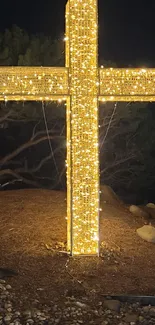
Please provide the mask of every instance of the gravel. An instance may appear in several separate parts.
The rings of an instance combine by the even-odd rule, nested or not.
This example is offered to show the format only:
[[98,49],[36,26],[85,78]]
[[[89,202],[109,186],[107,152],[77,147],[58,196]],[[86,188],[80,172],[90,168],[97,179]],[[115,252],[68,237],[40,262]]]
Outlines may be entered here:
[[34,306],[29,309],[24,308],[24,306],[21,301],[17,303],[16,298],[13,292],[13,288],[3,280],[0,280],[0,325],[50,325],[122,325],[155,325],[155,307],[151,306],[142,306],[138,303],[126,304],[128,303],[122,303],[117,300],[103,300],[99,301],[97,297],[94,301],[90,301],[90,297],[82,297],[80,301],[73,297],[62,296],[61,303],[49,302],[49,304],[41,307],[37,306],[37,301]]

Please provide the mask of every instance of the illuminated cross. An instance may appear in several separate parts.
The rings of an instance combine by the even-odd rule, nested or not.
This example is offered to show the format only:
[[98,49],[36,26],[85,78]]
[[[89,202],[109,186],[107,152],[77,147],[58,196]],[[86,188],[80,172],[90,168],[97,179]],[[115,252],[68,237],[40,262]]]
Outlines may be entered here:
[[97,0],[69,0],[66,7],[66,68],[30,67],[0,67],[0,100],[23,100],[46,101],[61,99],[67,101],[67,229],[67,233],[68,251],[73,255],[98,255],[99,251],[99,179],[98,124],[98,101],[155,101],[155,69],[98,69],[98,21]]

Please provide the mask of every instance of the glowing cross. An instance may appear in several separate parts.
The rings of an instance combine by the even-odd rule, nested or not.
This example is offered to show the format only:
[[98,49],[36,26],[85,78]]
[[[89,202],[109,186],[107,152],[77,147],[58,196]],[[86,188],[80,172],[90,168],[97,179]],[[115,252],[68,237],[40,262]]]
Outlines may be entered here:
[[32,100],[49,101],[59,99],[63,99],[67,101],[67,196],[68,250],[73,255],[81,254],[86,255],[98,255],[99,251],[99,170],[98,147],[98,100],[103,101],[155,101],[155,69],[98,69],[98,35],[97,0],[69,0],[66,7],[66,68],[28,67],[0,67],[0,100]]

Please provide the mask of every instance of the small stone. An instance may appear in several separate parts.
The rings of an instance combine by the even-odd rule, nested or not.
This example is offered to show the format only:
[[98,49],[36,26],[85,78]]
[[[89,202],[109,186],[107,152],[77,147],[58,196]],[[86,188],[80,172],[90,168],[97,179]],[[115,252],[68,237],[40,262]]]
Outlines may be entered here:
[[143,309],[144,312],[147,313],[149,312],[150,308],[150,306],[144,306]]
[[43,316],[39,316],[39,320],[41,321],[45,321],[46,319],[47,318]]
[[146,219],[150,216],[149,215],[144,209],[139,207],[140,206],[132,205],[129,207],[129,211],[136,217],[140,217]]
[[32,319],[27,319],[27,324],[33,324],[34,322],[34,320]]
[[6,291],[6,289],[2,283],[0,283],[0,290]]
[[42,315],[41,311],[38,310],[36,313],[37,316],[41,316]]
[[11,285],[7,284],[9,285],[6,285],[6,289],[8,290],[12,289]]
[[16,320],[14,323],[14,325],[21,325],[20,321]]
[[5,309],[12,308],[12,304],[10,303],[5,303],[4,305]]
[[7,312],[11,313],[12,312],[12,308],[7,308]]
[[56,312],[58,308],[57,304],[56,306],[55,304],[53,307],[53,312]]
[[26,310],[23,312],[23,316],[27,318],[31,318],[31,314],[32,314],[30,310]]
[[120,311],[120,305],[121,307],[120,301],[116,300],[105,300],[104,302],[104,306],[110,310],[118,312]]
[[155,209],[155,204],[153,203],[148,203],[146,206],[150,208]]
[[155,227],[154,227],[150,225],[146,225],[142,227],[137,229],[137,232],[138,236],[144,240],[147,240],[145,241],[150,242],[155,243]]
[[80,302],[76,302],[76,305],[81,308],[87,308],[87,305],[85,304]]
[[144,319],[144,317],[143,316],[139,316],[139,318],[138,318],[141,323]]
[[17,311],[13,314],[18,317],[19,316],[22,314],[18,311]]
[[6,295],[4,294],[1,295],[1,300],[5,300],[6,299]]
[[155,307],[152,307],[151,309],[150,307],[149,314],[151,317],[155,317]]
[[[131,324],[131,325],[133,325],[137,322],[138,318],[138,315],[134,314],[126,314],[124,319],[126,323],[127,322]],[[130,323],[134,323],[132,324]]]
[[4,320],[6,323],[11,321],[12,316],[8,315],[7,314],[4,318]]

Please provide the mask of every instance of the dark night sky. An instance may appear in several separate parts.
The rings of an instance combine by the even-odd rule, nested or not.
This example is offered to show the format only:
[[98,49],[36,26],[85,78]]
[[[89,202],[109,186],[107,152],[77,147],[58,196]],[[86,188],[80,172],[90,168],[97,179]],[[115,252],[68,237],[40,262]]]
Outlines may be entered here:
[[[155,10],[155,0],[99,0],[99,54],[106,60],[110,60],[115,62],[120,66],[126,65],[145,66],[155,66],[155,20],[154,16]],[[64,29],[64,11],[67,0],[40,0],[40,2],[29,0],[25,1],[17,0],[1,0],[1,9],[0,30],[11,27],[12,24],[15,24],[31,33],[35,33],[42,32],[47,35],[51,35],[54,39],[62,37],[63,39]]]

